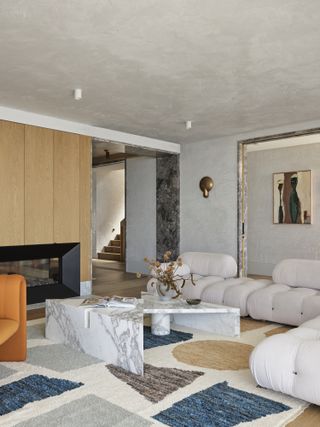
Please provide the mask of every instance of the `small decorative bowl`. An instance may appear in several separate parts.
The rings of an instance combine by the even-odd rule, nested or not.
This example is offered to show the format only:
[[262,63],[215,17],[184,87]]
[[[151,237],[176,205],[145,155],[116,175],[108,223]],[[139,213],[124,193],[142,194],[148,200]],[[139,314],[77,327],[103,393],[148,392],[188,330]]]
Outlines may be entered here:
[[186,302],[190,305],[196,305],[200,304],[201,300],[202,299],[187,299]]

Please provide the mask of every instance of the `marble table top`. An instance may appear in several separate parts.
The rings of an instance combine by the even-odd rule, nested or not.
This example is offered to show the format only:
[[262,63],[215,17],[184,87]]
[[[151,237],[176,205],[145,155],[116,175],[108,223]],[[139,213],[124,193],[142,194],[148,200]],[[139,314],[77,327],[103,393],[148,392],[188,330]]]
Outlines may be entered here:
[[161,301],[156,297],[147,293],[142,293],[141,295],[143,299],[143,309],[144,313],[148,314],[159,313],[169,313],[167,314],[179,313],[234,313],[239,314],[239,308],[235,308],[221,305],[213,304],[202,302],[197,305],[189,305],[185,300],[181,299],[174,299],[167,301]]
[[203,302],[197,305],[190,305],[184,300],[180,298],[178,299],[173,299],[169,301],[160,301],[157,297],[146,292],[142,292],[141,295],[142,299],[138,299],[138,304],[133,308],[96,308],[88,306],[81,306],[81,304],[85,298],[79,298],[79,297],[60,300],[60,304],[71,305],[84,310],[97,311],[102,315],[104,314],[110,317],[120,317],[142,322],[142,313],[146,314],[165,313],[169,314],[178,313],[225,313],[232,313],[239,314],[240,310],[237,308],[214,304],[211,304]]
[[[62,299],[58,301],[61,304],[67,305],[75,307],[84,311],[90,310],[92,312],[97,312],[101,315],[107,315],[108,317],[126,319],[134,321],[142,322],[143,318],[141,314],[143,313],[143,300],[138,298],[138,304],[134,307],[125,308],[121,307],[121,308],[98,307],[94,307],[86,305],[81,306],[81,304],[84,300],[88,298],[78,297],[73,298]],[[88,297],[94,297],[92,295]]]

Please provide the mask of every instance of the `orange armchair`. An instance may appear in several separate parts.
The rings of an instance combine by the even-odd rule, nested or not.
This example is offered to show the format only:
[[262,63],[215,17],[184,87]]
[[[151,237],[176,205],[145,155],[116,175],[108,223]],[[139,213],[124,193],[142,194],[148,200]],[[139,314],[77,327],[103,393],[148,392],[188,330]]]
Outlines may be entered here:
[[26,324],[26,282],[23,276],[17,275],[0,275],[0,361],[22,361],[26,359],[27,346],[26,343],[27,339]]

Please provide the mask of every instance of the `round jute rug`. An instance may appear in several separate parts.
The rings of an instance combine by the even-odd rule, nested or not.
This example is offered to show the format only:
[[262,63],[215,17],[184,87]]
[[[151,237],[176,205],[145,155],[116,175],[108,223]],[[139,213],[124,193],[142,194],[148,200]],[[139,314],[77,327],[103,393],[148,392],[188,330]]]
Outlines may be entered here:
[[219,341],[212,340],[208,341],[198,341],[180,344],[173,349],[173,355],[180,362],[195,366],[220,370],[234,370],[245,369],[249,367],[249,357],[254,347],[250,345],[229,341]]

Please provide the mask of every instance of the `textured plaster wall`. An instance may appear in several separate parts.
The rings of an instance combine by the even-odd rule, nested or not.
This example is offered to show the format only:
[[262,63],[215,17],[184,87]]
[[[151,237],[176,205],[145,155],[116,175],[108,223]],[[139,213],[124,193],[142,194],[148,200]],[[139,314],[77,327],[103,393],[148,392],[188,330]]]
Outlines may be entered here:
[[108,245],[109,241],[115,237],[115,235],[120,233],[120,222],[125,216],[125,169],[123,163],[99,167],[93,169],[93,184],[94,188],[93,195],[93,243],[94,253],[102,250],[103,246]]
[[[298,131],[320,126],[320,120],[312,123],[307,122],[239,134],[191,144],[182,144],[180,159],[181,215],[180,222],[181,238],[180,251],[199,251],[224,252],[232,255],[237,259],[237,144],[239,140],[278,134],[286,132]],[[203,198],[199,189],[199,180],[206,175],[211,176],[215,182],[215,186],[207,200]]]
[[156,163],[156,159],[150,158],[133,158],[126,161],[126,214],[127,222],[126,245],[126,271],[131,272],[148,272],[143,260],[145,256],[152,258],[156,258]]
[[[235,140],[231,139],[221,143],[210,141],[199,144],[191,144],[183,145],[180,157],[181,183],[181,242],[180,246],[181,252],[190,251],[222,252],[236,256],[237,246],[237,149]],[[211,191],[208,199],[204,198],[199,188],[199,180],[205,176],[210,176],[214,181],[214,187]]]
[[[248,273],[271,275],[275,264],[285,258],[303,258],[316,259],[320,257],[320,224],[318,216],[320,205],[320,144],[313,144],[294,147],[252,152],[248,153]],[[312,175],[313,225],[273,224],[273,202],[272,173],[277,172],[312,169]]]

